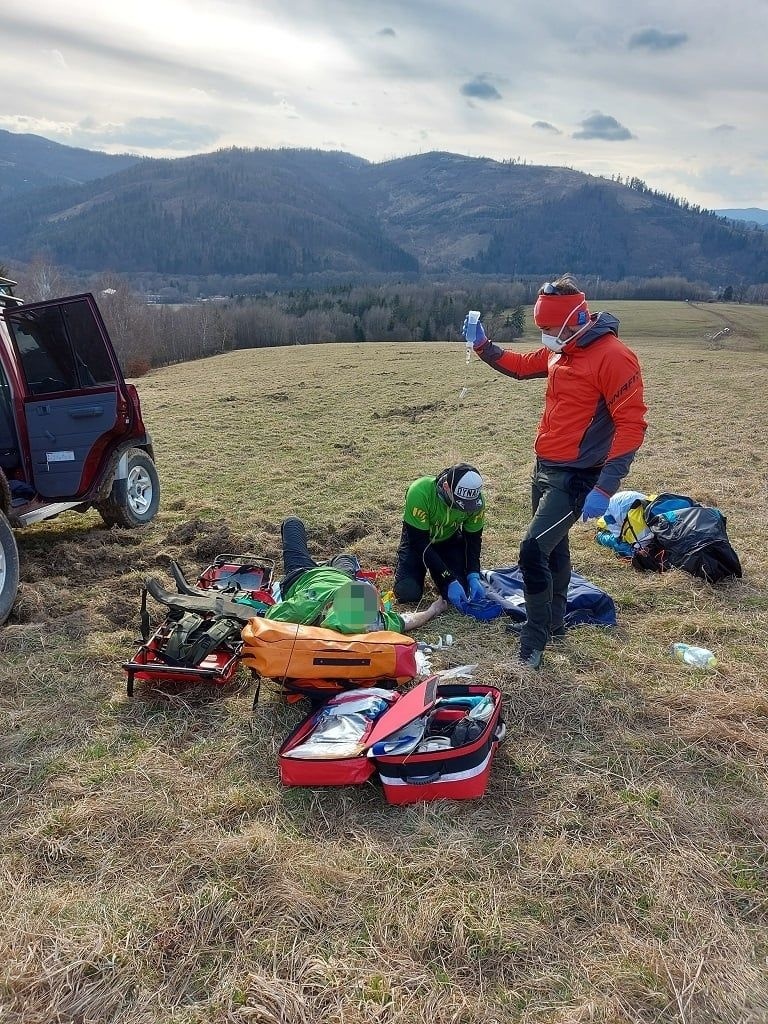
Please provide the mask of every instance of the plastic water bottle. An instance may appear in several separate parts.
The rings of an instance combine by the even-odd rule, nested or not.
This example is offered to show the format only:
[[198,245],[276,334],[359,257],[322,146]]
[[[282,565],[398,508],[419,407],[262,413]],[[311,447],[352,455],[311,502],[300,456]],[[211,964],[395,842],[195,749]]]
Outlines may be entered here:
[[707,649],[680,642],[670,645],[669,651],[675,658],[685,664],[698,669],[711,670],[717,668],[717,661],[714,654]]
[[470,361],[473,349],[473,345],[477,337],[477,326],[480,320],[481,312],[476,310],[471,310],[467,313],[465,334],[466,342],[466,358],[468,363]]

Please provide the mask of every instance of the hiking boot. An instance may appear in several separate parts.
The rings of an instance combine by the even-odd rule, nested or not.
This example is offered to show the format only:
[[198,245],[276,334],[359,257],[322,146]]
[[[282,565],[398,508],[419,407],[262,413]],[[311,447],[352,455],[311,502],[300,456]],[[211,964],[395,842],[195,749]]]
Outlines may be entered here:
[[[564,625],[560,625],[552,630],[550,636],[550,642],[556,644],[563,643],[566,639],[566,630]],[[527,620],[510,620],[505,627],[507,631],[516,635],[520,636]]]
[[557,644],[562,643],[566,640],[566,629],[564,625],[562,625],[553,629],[550,634],[550,642]]
[[516,659],[520,667],[532,671],[540,671],[543,657],[543,651],[539,650],[531,650],[521,647]]

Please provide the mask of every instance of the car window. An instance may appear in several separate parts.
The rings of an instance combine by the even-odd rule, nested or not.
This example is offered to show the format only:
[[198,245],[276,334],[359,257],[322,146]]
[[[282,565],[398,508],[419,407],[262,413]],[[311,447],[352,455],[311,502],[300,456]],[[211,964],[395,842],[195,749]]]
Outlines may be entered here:
[[8,318],[19,354],[22,368],[30,393],[36,395],[59,391],[76,390],[115,382],[116,375],[107,349],[87,300],[76,300],[58,305],[16,312]]
[[8,318],[19,354],[23,371],[30,394],[42,394],[66,390],[79,390],[80,384],[75,368],[73,354],[68,342],[60,309],[56,306],[16,314]]
[[65,304],[62,309],[70,340],[75,356],[77,370],[83,387],[112,383],[116,380],[115,371],[89,304],[84,299]]

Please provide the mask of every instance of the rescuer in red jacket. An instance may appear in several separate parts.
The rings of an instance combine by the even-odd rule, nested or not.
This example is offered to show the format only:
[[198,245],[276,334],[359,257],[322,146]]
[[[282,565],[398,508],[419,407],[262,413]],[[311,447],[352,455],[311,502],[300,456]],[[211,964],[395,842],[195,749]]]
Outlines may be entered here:
[[[546,643],[564,636],[564,619],[571,568],[568,532],[581,515],[583,521],[603,515],[610,496],[618,490],[643,439],[646,427],[642,374],[636,355],[618,339],[618,319],[606,312],[590,314],[585,296],[569,274],[541,287],[534,309],[534,320],[542,333],[542,347],[530,353],[517,353],[492,344],[479,323],[472,345],[481,359],[497,371],[518,380],[547,377],[545,403],[534,446],[536,457],[532,478],[532,520],[521,542],[519,564],[523,577],[527,617],[520,635],[520,661],[529,668],[539,668]],[[474,328],[465,325],[465,337]]]

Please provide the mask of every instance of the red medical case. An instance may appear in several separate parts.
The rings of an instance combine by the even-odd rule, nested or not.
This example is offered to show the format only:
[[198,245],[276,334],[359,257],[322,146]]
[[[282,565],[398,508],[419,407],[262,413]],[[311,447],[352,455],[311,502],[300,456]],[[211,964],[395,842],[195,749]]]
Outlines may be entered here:
[[281,746],[278,754],[280,781],[287,786],[323,787],[330,786],[345,786],[365,783],[374,773],[375,767],[372,760],[366,756],[365,750],[353,757],[326,759],[311,759],[291,757],[288,752],[305,741],[312,731],[317,711],[297,725]]
[[[436,677],[424,681],[407,694],[377,721],[367,744],[372,747],[430,710],[439,698],[490,695],[494,703],[494,709],[481,734],[465,745],[424,753],[377,755],[372,758],[381,780],[387,801],[393,805],[446,798],[458,800],[482,797],[487,787],[493,756],[506,731],[501,719],[502,693],[495,687],[471,684],[440,684]],[[451,713],[447,710],[436,712],[442,715]]]
[[[378,772],[388,803],[399,804],[440,799],[469,799],[482,796],[486,789],[493,756],[504,734],[504,726],[500,719],[502,695],[498,688],[476,684],[439,684],[439,677],[429,677],[405,694],[392,693],[393,703],[375,722],[358,756],[337,759],[293,759],[288,752],[309,737],[315,723],[317,711],[302,721],[285,740],[279,751],[280,780],[287,786],[335,786],[361,784]],[[425,753],[394,754],[373,756],[370,750],[375,744],[385,740],[433,709],[439,698],[491,695],[494,703],[493,713],[478,737],[462,746]],[[436,711],[443,721],[458,720],[465,716],[451,707]]]

